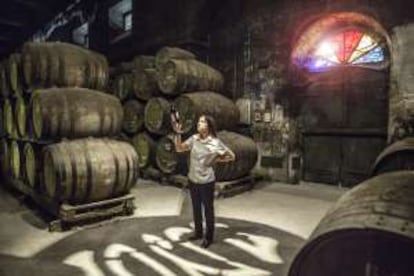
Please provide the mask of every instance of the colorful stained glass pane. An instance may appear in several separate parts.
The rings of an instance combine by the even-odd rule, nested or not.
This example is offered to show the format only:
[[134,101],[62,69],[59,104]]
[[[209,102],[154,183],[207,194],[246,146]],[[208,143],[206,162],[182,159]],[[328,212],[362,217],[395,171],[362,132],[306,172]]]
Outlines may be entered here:
[[357,47],[357,46],[361,39],[362,35],[362,33],[358,31],[352,30],[343,33],[342,47],[340,47],[339,56],[341,63],[346,63],[353,52]]
[[384,54],[382,48],[379,46],[377,46],[377,47],[370,51],[353,62],[351,63],[354,64],[373,63],[375,63],[380,62],[384,60]]
[[314,72],[318,71],[322,71],[327,68],[338,65],[372,63],[379,62],[384,60],[384,55],[383,50],[372,37],[357,30],[347,30],[349,31],[342,32],[322,41],[315,49],[312,55],[305,64],[305,67]]
[[377,46],[377,42],[375,41],[369,36],[365,34],[361,39],[358,45],[355,50],[352,54],[348,61],[350,63],[351,63]]

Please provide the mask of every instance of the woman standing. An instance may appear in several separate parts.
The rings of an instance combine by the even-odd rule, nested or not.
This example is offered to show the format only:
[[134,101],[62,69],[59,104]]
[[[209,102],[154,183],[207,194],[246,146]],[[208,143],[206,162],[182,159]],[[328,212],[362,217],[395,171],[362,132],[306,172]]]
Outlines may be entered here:
[[214,214],[214,199],[215,177],[213,166],[215,162],[229,162],[235,160],[235,154],[216,137],[215,121],[211,116],[203,115],[199,117],[197,125],[197,133],[193,135],[184,142],[181,141],[182,125],[173,119],[173,128],[177,134],[174,140],[176,151],[181,152],[190,151],[190,161],[188,177],[189,181],[189,187],[192,201],[195,230],[193,234],[189,239],[196,240],[203,238],[202,217],[202,210],[204,210],[204,215],[206,222],[206,231],[201,246],[205,248],[209,247],[213,241],[214,233],[214,225],[215,221]]

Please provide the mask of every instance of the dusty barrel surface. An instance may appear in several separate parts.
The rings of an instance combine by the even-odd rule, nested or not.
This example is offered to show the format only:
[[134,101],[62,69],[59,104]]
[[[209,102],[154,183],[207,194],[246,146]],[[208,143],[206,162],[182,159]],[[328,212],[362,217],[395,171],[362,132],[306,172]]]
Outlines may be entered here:
[[0,62],[0,97],[8,97],[10,93],[10,91],[7,79],[7,65],[6,61],[2,60],[4,61]]
[[134,134],[141,130],[144,124],[144,111],[145,107],[144,104],[143,104],[136,100],[128,100],[123,106],[124,114],[124,118],[122,128],[125,132],[130,134]]
[[16,126],[19,136],[25,138],[27,137],[27,104],[26,100],[22,97],[18,97],[16,101],[14,106],[14,110],[13,110],[16,123]]
[[199,92],[183,94],[174,101],[174,105],[178,111],[183,125],[183,130],[185,134],[195,129],[199,116],[203,114],[212,116],[216,122],[217,130],[226,129],[232,129],[238,124],[240,115],[237,106],[229,99],[219,94],[209,91],[205,92]]
[[157,73],[155,69],[143,69],[141,70],[136,70],[132,73],[133,75],[133,80],[132,89],[136,98],[144,101],[148,101],[152,97],[158,96],[159,94],[157,79]]
[[296,256],[291,266],[289,276],[296,276],[366,275],[414,275],[414,264],[411,259],[414,254],[414,206],[413,202],[414,194],[414,171],[401,171],[383,174],[367,180],[344,194],[320,222],[307,243]]
[[170,132],[171,132],[172,128],[171,129],[170,112],[171,106],[168,100],[160,97],[152,98],[147,102],[145,108],[145,116],[144,114],[145,124],[146,128],[152,133],[160,135],[165,135]]
[[255,165],[257,161],[258,155],[258,150],[256,144],[252,138],[238,134],[233,132],[226,131],[222,131],[217,133],[217,137],[230,149],[234,152],[236,157],[234,161],[222,163],[216,163],[214,166],[215,175],[217,181],[224,181],[236,179],[244,176],[248,174]]
[[150,165],[155,165],[155,153],[156,143],[149,134],[145,132],[141,132],[136,135],[131,139],[131,143],[132,145],[135,149],[138,155],[138,165],[140,169],[146,167]]
[[4,124],[3,115],[3,103],[4,102],[0,101],[0,114],[2,117],[0,120],[0,138],[6,135]]
[[21,70],[21,56],[19,53],[15,53],[10,55],[8,59],[7,66],[7,77],[10,89],[11,89],[13,96],[18,96],[22,94],[22,88],[23,82]]
[[36,138],[59,138],[63,137],[70,138],[77,138],[91,136],[112,136],[119,133],[122,125],[123,115],[123,110],[120,101],[114,96],[97,91],[83,88],[53,88],[49,89],[39,89],[34,92],[31,99],[31,118]]
[[23,152],[23,148],[22,143],[19,142],[15,140],[11,140],[9,144],[10,156],[10,166],[11,166],[10,170],[10,174],[12,179],[18,179],[23,180],[24,178],[24,171],[23,169],[24,165]]
[[371,176],[379,175],[380,174],[393,171],[406,170],[414,170],[414,137],[408,137],[404,139],[393,143],[383,150],[377,158],[373,165],[371,169]]
[[108,64],[106,58],[99,54],[75,45],[61,42],[29,42],[24,44],[22,52],[22,67],[24,82],[27,87],[50,87],[54,86],[67,87],[72,86],[93,88],[101,90],[105,87],[108,79]]
[[138,159],[137,154],[132,146],[127,143],[114,140],[88,138],[59,143],[47,146],[43,150],[43,169],[45,189],[48,196],[58,202],[80,203],[84,203],[107,199],[126,194],[135,183],[138,175]]
[[14,111],[15,102],[17,102],[13,99],[5,99],[3,103],[3,122],[5,130],[6,135],[10,138],[14,138],[14,139],[18,138],[18,132],[15,114]]
[[130,97],[133,93],[133,77],[132,73],[124,73],[126,74],[122,74],[115,77],[112,88],[112,91],[116,97],[123,101]]
[[156,165],[160,170],[162,172],[166,174],[174,174],[176,173],[187,174],[188,169],[187,154],[181,153],[177,153],[175,149],[174,141],[172,136],[164,136],[158,141],[156,146],[155,153],[155,157]]
[[36,189],[40,189],[41,179],[42,179],[43,171],[42,158],[41,151],[44,146],[31,143],[28,142],[24,144],[23,151],[23,159],[24,165],[23,169],[24,171],[25,179],[29,186]]
[[181,60],[177,59],[172,59],[167,62],[159,69],[158,82],[158,86],[163,93],[170,95],[175,95],[184,92],[202,91],[206,90],[218,92],[222,90],[224,79],[222,74],[217,70],[199,61],[192,59]]
[[171,59],[194,59],[197,57],[192,52],[176,47],[170,47],[166,46],[157,51],[155,58],[155,66],[158,70],[159,69],[166,63]]

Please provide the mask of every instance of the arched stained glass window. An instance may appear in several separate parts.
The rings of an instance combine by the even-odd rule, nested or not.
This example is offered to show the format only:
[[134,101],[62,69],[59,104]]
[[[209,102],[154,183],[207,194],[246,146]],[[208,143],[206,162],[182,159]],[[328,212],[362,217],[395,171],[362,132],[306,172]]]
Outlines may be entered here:
[[372,64],[384,61],[384,53],[383,49],[376,40],[375,40],[369,35],[358,30],[347,30],[334,35],[325,39],[318,43],[307,59],[305,66],[312,72],[323,71],[333,66],[356,65]]

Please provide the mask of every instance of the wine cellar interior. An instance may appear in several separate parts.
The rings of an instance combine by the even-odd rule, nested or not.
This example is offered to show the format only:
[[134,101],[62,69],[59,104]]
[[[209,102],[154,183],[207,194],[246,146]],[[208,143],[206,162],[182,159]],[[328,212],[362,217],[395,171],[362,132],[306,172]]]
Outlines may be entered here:
[[[414,2],[406,0],[115,0],[5,0],[0,11],[0,275],[83,275],[87,276],[176,275],[375,276],[414,276],[414,182],[414,111]],[[198,161],[214,178],[212,184],[214,240],[193,240],[197,231],[195,188],[204,189],[212,183],[194,183]],[[209,223],[206,191],[201,191],[201,200],[208,233]],[[213,158],[208,162],[195,154],[201,144]],[[209,136],[203,137],[201,119],[206,121]]]

